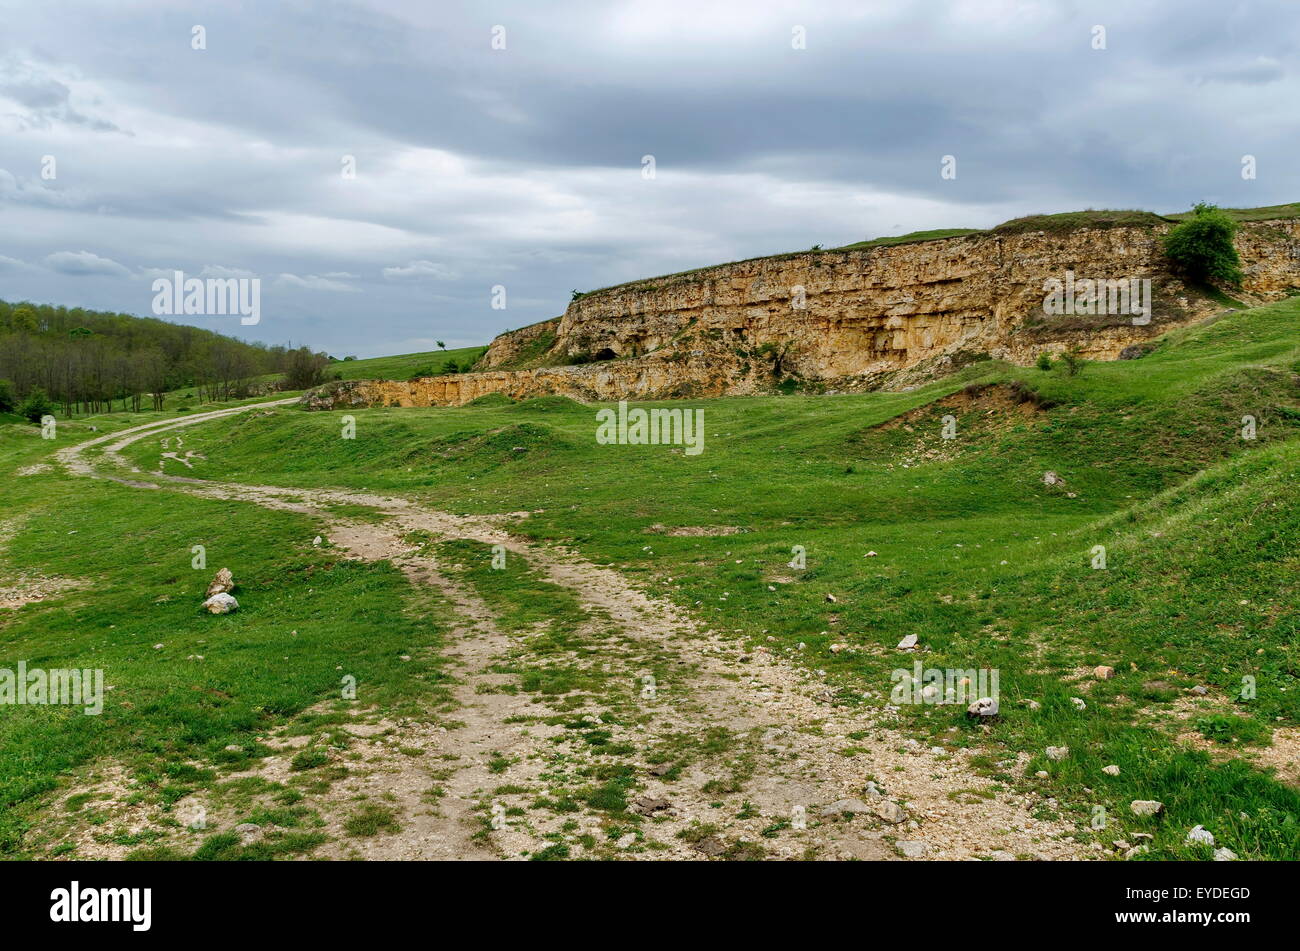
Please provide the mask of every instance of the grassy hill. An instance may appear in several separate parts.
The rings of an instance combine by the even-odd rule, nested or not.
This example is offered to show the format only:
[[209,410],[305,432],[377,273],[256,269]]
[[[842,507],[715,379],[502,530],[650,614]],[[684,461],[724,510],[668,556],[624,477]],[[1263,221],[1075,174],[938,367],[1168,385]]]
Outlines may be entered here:
[[[356,439],[339,439],[339,414],[277,409],[188,429],[184,446],[203,455],[187,475],[295,487],[342,486],[405,494],[454,513],[532,512],[520,530],[619,568],[651,593],[671,599],[714,628],[822,671],[843,704],[885,704],[895,670],[913,665],[1000,671],[1002,716],[992,724],[973,724],[959,707],[902,705],[895,715],[928,744],[979,749],[979,767],[1005,788],[1044,791],[1086,840],[1103,843],[1150,833],[1150,858],[1209,858],[1210,848],[1184,842],[1186,830],[1202,823],[1242,858],[1300,859],[1300,777],[1267,767],[1294,761],[1300,714],[1300,510],[1293,504],[1300,476],[1300,301],[1296,298],[1170,335],[1145,359],[1085,365],[1081,374],[986,363],[912,393],[744,398],[668,404],[704,408],[705,452],[690,458],[674,447],[597,445],[595,408],[552,397],[511,404],[499,396],[464,408],[355,410]],[[95,751],[114,750],[148,778],[144,794],[163,798],[214,781],[208,767],[175,767],[177,756],[223,766],[248,761],[253,734],[302,710],[329,691],[335,656],[355,655],[394,705],[428,702],[442,689],[439,663],[393,664],[411,636],[401,578],[381,567],[335,562],[310,547],[311,519],[290,513],[251,518],[238,504],[96,486],[53,473],[42,479],[15,479],[9,510],[34,520],[3,554],[5,570],[91,578],[91,587],[0,617],[4,657],[40,658],[47,666],[112,656],[119,682],[156,699],[97,718],[70,716],[54,731],[31,711],[0,713],[0,743],[23,754],[0,761],[0,848],[41,850],[42,795]],[[183,597],[190,540],[199,535],[261,570],[264,611],[248,617],[234,653],[204,669],[201,681],[219,694],[184,690],[206,634]],[[0,426],[0,472],[49,457],[28,426]],[[487,599],[507,596],[505,573],[484,571],[478,580]],[[143,470],[158,466],[156,440],[127,450]],[[1165,802],[1161,817],[1137,818],[1127,807],[1136,798]],[[316,619],[310,647],[288,636],[306,615]],[[283,837],[277,849],[310,851],[311,839]],[[925,648],[919,657],[894,648],[909,633]],[[788,567],[795,545],[807,550],[806,569]],[[956,418],[956,439],[941,438],[945,416]],[[1255,418],[1255,439],[1242,439],[1243,416]],[[1093,680],[1095,665],[1114,667],[1114,679]],[[1047,746],[1069,746],[1066,760],[1048,759]]]
[[327,377],[340,373],[343,380],[370,379],[405,380],[418,376],[440,375],[449,360],[464,368],[470,367],[486,352],[487,346],[474,347],[432,351],[354,360],[338,361],[331,364],[327,370]]

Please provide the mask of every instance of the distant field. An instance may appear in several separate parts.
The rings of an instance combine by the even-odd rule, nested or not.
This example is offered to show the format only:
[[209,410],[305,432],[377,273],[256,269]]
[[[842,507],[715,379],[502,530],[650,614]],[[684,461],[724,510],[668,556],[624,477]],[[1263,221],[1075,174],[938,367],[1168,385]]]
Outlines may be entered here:
[[406,380],[418,375],[441,375],[446,362],[450,359],[463,367],[470,366],[478,360],[488,348],[484,346],[413,353],[331,363],[326,372],[329,378],[340,373],[345,380],[372,379]]

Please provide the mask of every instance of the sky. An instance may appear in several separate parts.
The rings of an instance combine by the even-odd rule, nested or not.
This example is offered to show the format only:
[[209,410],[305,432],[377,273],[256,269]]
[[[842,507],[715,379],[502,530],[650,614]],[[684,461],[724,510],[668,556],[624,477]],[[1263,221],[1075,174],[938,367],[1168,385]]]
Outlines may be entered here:
[[260,280],[260,321],[251,327],[231,316],[168,317],[239,337],[363,357],[487,343],[496,333],[562,314],[574,291],[744,258],[938,227],[986,227],[1016,216],[1096,207],[1181,211],[1200,199],[1239,208],[1300,200],[1300,4],[1292,0],[817,0],[803,3],[750,0],[367,2],[0,1],[0,297],[152,316],[159,275]]

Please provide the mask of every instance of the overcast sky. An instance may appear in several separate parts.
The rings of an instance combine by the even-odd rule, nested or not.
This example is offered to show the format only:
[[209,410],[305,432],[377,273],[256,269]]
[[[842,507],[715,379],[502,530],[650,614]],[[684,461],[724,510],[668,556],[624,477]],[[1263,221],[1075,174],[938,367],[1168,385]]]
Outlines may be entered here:
[[[1230,207],[1299,201],[1300,5],[1293,0],[913,0],[546,2],[540,0],[235,2],[0,0],[0,296],[149,315],[158,273],[260,277],[262,322],[245,328],[237,318],[191,317],[190,322],[246,338],[366,356],[484,343],[499,332],[563,313],[572,291],[741,258],[927,228],[987,226],[1018,215],[1093,207],[1178,211],[1203,198]],[[1257,178],[1242,178],[1242,156],[1255,156]],[[493,286],[506,287],[506,309],[492,309]],[[956,178],[941,177],[943,156],[956,157]],[[355,157],[355,178],[343,176],[344,155]],[[645,155],[654,156],[654,178],[642,173]],[[198,25],[207,48],[193,49]]]

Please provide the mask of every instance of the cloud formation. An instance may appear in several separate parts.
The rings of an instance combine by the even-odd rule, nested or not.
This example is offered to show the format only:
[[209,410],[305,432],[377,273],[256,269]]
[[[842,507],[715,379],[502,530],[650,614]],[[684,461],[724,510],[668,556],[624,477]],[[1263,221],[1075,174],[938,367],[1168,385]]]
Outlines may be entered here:
[[[1084,5],[1033,0],[929,0],[925,3],[759,0],[574,1],[564,4],[336,0],[327,4],[212,5],[197,13],[159,0],[114,5],[74,0],[62,5],[5,4],[0,42],[0,256],[33,266],[0,265],[0,295],[148,313],[151,270],[262,278],[266,294],[262,324],[220,330],[363,356],[419,349],[431,338],[462,346],[562,312],[572,291],[763,254],[926,228],[987,226],[1017,215],[1094,206],[1183,210],[1202,198],[1228,206],[1269,205],[1300,198],[1294,103],[1300,96],[1295,60],[1300,12],[1290,0],[1188,5],[1180,0],[1104,0]],[[1242,180],[1241,157],[1255,155],[1259,178]],[[508,288],[508,310],[491,308],[493,286]],[[956,156],[957,179],[940,178],[942,156]],[[206,29],[206,49],[191,48],[195,19]],[[654,178],[642,174],[645,155],[654,156]]]

